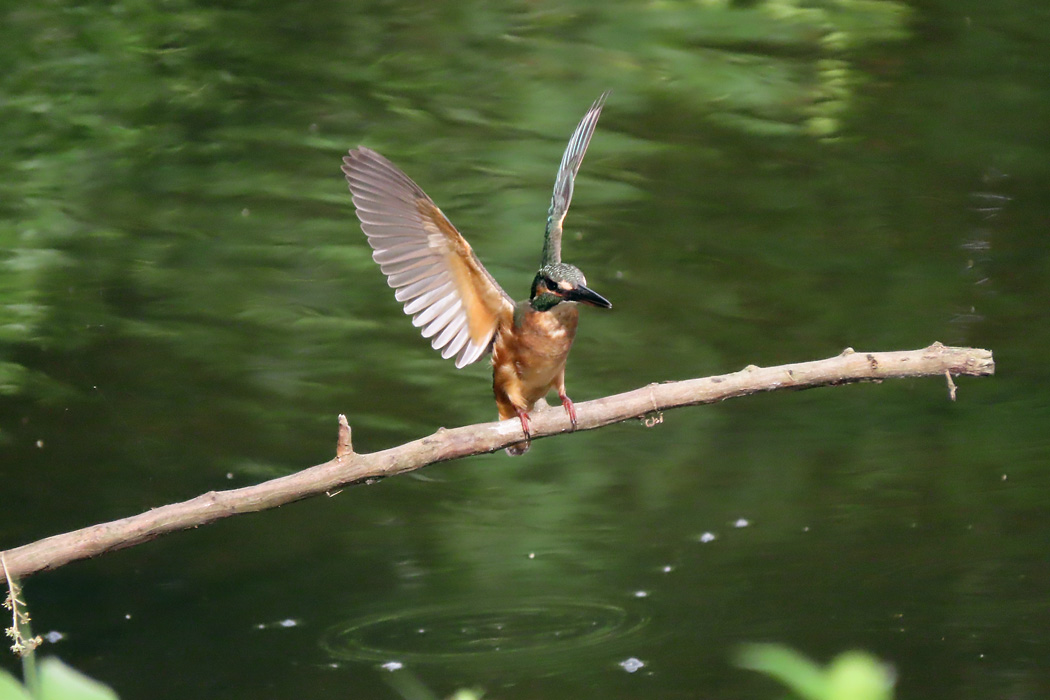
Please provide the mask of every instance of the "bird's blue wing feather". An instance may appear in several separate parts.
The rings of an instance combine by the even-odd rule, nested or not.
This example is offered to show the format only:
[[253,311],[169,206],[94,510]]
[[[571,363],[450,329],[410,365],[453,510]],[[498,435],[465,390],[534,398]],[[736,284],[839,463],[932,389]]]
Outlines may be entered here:
[[593,103],[576,128],[569,141],[560,164],[556,179],[547,221],[542,265],[561,262],[561,243],[563,222],[571,202],[575,179],[588,147],[604,104],[610,92],[606,91]]

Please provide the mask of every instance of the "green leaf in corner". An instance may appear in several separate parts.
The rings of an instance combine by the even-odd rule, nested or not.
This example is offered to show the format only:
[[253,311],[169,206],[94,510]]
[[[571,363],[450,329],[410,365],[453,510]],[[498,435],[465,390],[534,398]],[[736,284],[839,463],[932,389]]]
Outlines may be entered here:
[[758,644],[742,647],[735,661],[740,667],[761,672],[781,682],[804,700],[894,700],[894,674],[892,669],[870,654],[860,651],[848,651],[837,656],[826,668],[822,668],[801,654],[787,647],[773,644]]
[[830,700],[827,676],[823,669],[801,654],[789,648],[774,644],[752,644],[741,648],[736,661],[738,666],[763,673],[779,681],[805,700]]
[[21,683],[10,674],[0,669],[0,700],[32,700],[31,696]]
[[71,668],[55,657],[49,657],[40,662],[39,669],[40,700],[118,700],[117,694],[109,687]]
[[892,700],[894,680],[892,671],[869,654],[857,651],[841,653],[828,665],[827,680],[829,688],[829,700]]

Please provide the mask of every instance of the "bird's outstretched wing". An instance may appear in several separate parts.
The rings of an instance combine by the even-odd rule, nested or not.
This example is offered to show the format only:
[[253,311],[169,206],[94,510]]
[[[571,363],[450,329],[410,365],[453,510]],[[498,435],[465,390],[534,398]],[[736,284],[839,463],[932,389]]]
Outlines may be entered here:
[[489,350],[493,336],[501,320],[508,321],[513,313],[513,302],[481,264],[467,242],[422,189],[382,155],[360,146],[344,158],[343,168],[362,227],[374,252],[372,257],[380,266],[395,294],[422,333],[445,358],[456,356],[456,367],[462,367],[477,360]]
[[580,167],[605,102],[610,92],[606,91],[593,103],[576,128],[569,141],[558,170],[546,226],[542,265],[561,262],[561,245],[564,220],[572,199],[575,177]]

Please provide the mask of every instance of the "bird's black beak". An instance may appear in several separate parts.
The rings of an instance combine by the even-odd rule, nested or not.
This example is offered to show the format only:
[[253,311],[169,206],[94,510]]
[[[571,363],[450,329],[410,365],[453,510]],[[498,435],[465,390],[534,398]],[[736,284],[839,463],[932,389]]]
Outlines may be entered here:
[[612,308],[612,303],[594,291],[583,285],[579,285],[574,289],[567,291],[564,295],[565,299],[584,303],[598,307],[607,309]]

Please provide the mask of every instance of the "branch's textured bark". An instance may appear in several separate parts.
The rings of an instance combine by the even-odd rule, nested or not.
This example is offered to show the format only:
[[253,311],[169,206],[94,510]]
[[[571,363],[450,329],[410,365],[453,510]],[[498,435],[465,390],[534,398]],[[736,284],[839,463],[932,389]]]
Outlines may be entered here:
[[[142,543],[166,533],[206,524],[232,515],[263,510],[335,490],[347,485],[414,470],[434,463],[499,450],[522,439],[519,421],[512,420],[439,430],[428,437],[376,453],[362,454],[353,453],[348,422],[341,415],[335,459],[290,475],[243,488],[209,492],[188,501],[156,508],[141,514],[54,536],[1,552],[12,576],[17,578],[64,565],[70,562]],[[955,391],[952,375],[984,376],[994,374],[993,353],[982,349],[947,347],[936,343],[923,350],[863,353],[849,349],[830,359],[765,368],[750,366],[733,374],[649,385],[633,391],[577,404],[578,430],[588,430],[635,418],[653,417],[670,408],[716,402],[753,393],[783,389],[797,389],[885,379],[947,375],[952,399]],[[533,440],[571,430],[568,418],[562,408],[534,412],[531,423]]]

